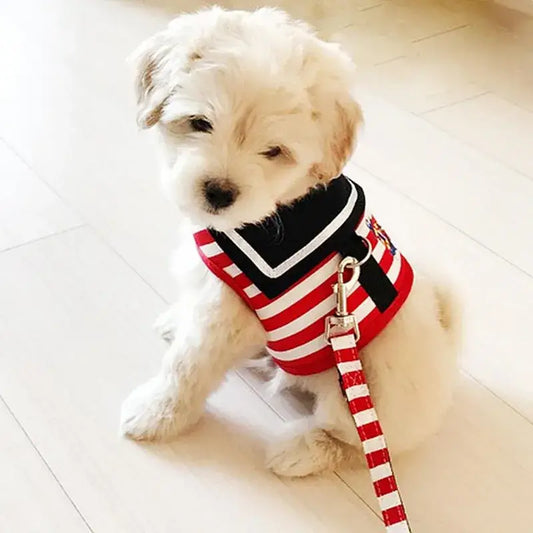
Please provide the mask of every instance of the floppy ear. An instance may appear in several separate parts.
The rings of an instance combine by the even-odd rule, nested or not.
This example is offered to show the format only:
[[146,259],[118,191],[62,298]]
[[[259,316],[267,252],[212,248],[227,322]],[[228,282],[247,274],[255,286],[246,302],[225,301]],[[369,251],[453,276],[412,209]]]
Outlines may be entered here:
[[354,77],[355,67],[349,57],[336,46],[328,43],[320,43],[319,50],[315,49],[314,54],[319,54],[314,59],[318,66],[314,83],[309,89],[310,98],[313,106],[313,116],[318,123],[322,138],[322,145],[323,149],[322,160],[315,163],[312,167],[310,172],[312,176],[323,181],[327,181],[339,175],[355,149],[358,129],[363,124],[363,118],[360,106],[355,100],[351,93]]
[[166,33],[162,32],[143,42],[130,58],[135,68],[135,87],[137,98],[137,121],[140,127],[149,128],[156,124],[160,119],[165,101],[171,91],[169,80],[165,78],[165,66],[170,48],[168,41],[165,37]]
[[352,154],[355,148],[358,128],[363,122],[362,112],[358,103],[350,97],[336,99],[334,103],[334,109],[330,116],[332,119],[329,130],[329,135],[326,136],[324,150],[323,159],[319,166],[322,174],[321,179],[329,179],[337,177],[342,171]]
[[198,24],[198,14],[183,14],[172,20],[166,29],[143,42],[130,58],[136,72],[136,87],[138,107],[137,121],[140,126],[148,129],[160,120],[166,101],[172,93],[176,91],[202,58],[201,52],[206,40],[205,24],[210,24],[213,28],[224,12],[221,8],[212,8],[202,12],[204,24]]

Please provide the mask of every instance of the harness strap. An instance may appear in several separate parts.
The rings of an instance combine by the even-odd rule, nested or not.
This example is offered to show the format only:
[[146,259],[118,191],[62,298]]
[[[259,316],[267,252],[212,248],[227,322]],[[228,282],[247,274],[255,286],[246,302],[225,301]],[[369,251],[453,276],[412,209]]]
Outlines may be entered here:
[[[361,266],[358,281],[381,312],[386,311],[398,295],[398,292],[389,278],[379,265],[375,258],[371,255]],[[339,251],[343,257],[350,256],[355,257],[359,261],[366,256],[368,249],[368,242],[357,234],[353,232],[339,244]]]
[[363,370],[357,347],[355,330],[341,335],[331,337],[330,339],[338,371],[341,377],[342,387],[357,429],[364,451],[375,493],[381,510],[387,533],[411,533],[405,510],[392,467],[389,453],[380,423],[372,401]]

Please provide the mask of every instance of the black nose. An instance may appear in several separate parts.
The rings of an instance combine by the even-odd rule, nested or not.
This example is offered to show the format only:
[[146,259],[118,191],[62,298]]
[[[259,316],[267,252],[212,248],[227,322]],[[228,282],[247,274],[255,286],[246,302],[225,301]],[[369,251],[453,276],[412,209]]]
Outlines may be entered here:
[[203,193],[209,207],[215,211],[227,208],[234,203],[239,193],[238,189],[229,179],[217,179],[215,178],[206,180],[203,185]]

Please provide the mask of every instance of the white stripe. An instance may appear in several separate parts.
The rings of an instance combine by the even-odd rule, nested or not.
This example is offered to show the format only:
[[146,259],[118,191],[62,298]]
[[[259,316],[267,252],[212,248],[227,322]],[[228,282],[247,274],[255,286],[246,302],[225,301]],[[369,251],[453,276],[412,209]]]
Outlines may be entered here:
[[360,324],[364,318],[366,318],[376,307],[373,301],[370,297],[367,297],[357,308],[354,312],[358,324]]
[[340,261],[340,256],[337,254],[328,261],[328,262],[289,291],[278,298],[271,303],[261,308],[256,310],[257,314],[260,319],[265,319],[270,318],[281,312],[294,303],[302,299],[302,297],[321,284],[334,274]]
[[341,375],[343,375],[350,372],[354,372],[361,371],[362,369],[361,361],[357,360],[355,361],[339,362],[337,363],[337,367]]
[[[335,297],[332,293],[332,295],[305,313],[289,323],[282,326],[267,333],[268,340],[273,341],[280,340],[297,333],[309,326],[319,318],[324,315],[332,313],[335,306]],[[368,297],[355,309],[355,314],[358,324],[376,308],[372,298]],[[394,285],[400,269],[396,268],[397,264],[393,262],[391,266],[391,275],[388,274],[391,281]],[[360,284],[356,283],[350,292],[348,297],[360,288]],[[385,249],[381,244],[381,252]],[[258,310],[258,315],[262,318]]]
[[[371,217],[371,214],[365,213],[359,225],[355,230],[358,235],[365,238],[368,238],[371,232],[366,223],[367,219]],[[381,240],[376,238],[376,243],[373,249],[372,254],[375,260],[379,263],[383,257],[384,254],[387,248],[386,247]]]
[[357,426],[361,426],[378,420],[376,412],[374,408],[371,408],[366,410],[355,413],[353,416]]
[[387,463],[371,468],[370,471],[372,482],[375,482],[388,477],[392,476],[392,469],[390,463]]
[[382,242],[378,240],[374,248],[373,249],[372,255],[378,264],[380,263],[386,250],[385,246]]
[[386,448],[385,438],[381,435],[380,435],[362,442],[365,454],[368,454]]
[[278,351],[272,349],[267,346],[267,350],[270,355],[275,358],[284,361],[291,361],[311,354],[327,346],[323,333],[321,335],[304,344],[290,350]]
[[301,331],[313,323],[318,319],[326,315],[332,314],[335,307],[335,296],[332,294],[317,305],[313,307],[305,313],[288,323],[276,329],[267,332],[267,339],[270,341],[275,341],[283,339]]
[[329,237],[340,228],[352,212],[356,202],[358,194],[356,189],[352,182],[349,182],[352,190],[346,204],[337,216],[317,235],[303,247],[290,257],[274,268],[269,265],[256,251],[251,245],[234,230],[225,233],[241,251],[247,255],[249,259],[253,261],[255,266],[266,276],[270,278],[276,278],[284,274],[297,263],[318,248]]
[[336,351],[353,348],[356,344],[355,338],[353,334],[344,335],[335,337],[331,339],[332,348]]
[[232,264],[224,268],[223,270],[227,273],[233,278],[237,276],[241,273],[241,271],[233,262]]
[[[255,311],[260,319],[265,319],[273,317],[284,310],[292,304],[302,299],[307,294],[332,276],[336,271],[341,258],[338,253],[328,261],[328,262],[289,291],[278,298],[271,303]],[[373,255],[377,262],[380,262],[386,249],[379,240],[373,250]],[[366,231],[365,236],[368,236],[369,230],[365,225]]]
[[402,521],[395,524],[389,525],[391,526],[386,527],[386,532],[389,533],[411,533],[411,531],[406,521]]
[[382,511],[395,507],[401,504],[400,496],[397,490],[388,494],[382,496],[378,498],[379,504]]
[[222,249],[221,249],[216,241],[210,243],[199,246],[203,254],[207,257],[212,257],[221,253],[222,253]]
[[[285,351],[277,351],[269,349],[268,350],[271,355],[277,359],[286,361],[290,361],[310,354],[326,345],[323,334],[322,332],[319,336],[305,344],[293,349]],[[360,324],[375,308],[374,302],[372,301],[370,297],[367,297],[355,311],[355,315],[358,323]],[[393,284],[396,282],[401,266],[402,260],[393,261],[394,271],[392,272],[393,276],[389,275],[389,278]],[[359,287],[359,283],[355,285],[354,292]]]
[[[359,324],[375,309],[375,305],[371,298],[367,297],[357,308],[354,313]],[[395,284],[397,280],[401,267],[402,262],[400,258],[400,260],[394,260],[391,265],[387,274],[391,282],[391,283]]]
[[245,294],[250,298],[252,298],[257,295],[260,294],[261,291],[253,284],[250,285],[244,289]]
[[402,261],[401,256],[397,251],[397,255],[395,256],[393,261],[387,273],[387,275],[392,283],[394,284],[396,281],[398,277],[402,265]]
[[358,398],[369,396],[369,390],[367,384],[361,384],[359,385],[355,385],[348,387],[345,391],[348,401]]

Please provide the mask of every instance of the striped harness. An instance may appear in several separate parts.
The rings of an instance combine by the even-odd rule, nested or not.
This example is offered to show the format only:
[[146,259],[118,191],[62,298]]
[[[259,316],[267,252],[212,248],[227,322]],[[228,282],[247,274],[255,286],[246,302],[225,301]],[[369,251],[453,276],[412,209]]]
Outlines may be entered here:
[[[339,372],[341,384],[361,439],[387,531],[397,533],[410,531],[390,462],[390,458],[379,422],[370,397],[358,351],[379,334],[395,315],[409,295],[413,282],[412,268],[367,208],[363,188],[341,174],[326,187],[316,188],[290,206],[283,206],[262,222],[226,232],[204,229],[194,235],[200,257],[209,269],[236,292],[256,314],[264,327],[267,339],[267,351],[280,368],[293,375],[307,375],[321,372],[336,366]],[[348,269],[354,270],[348,280]]]

